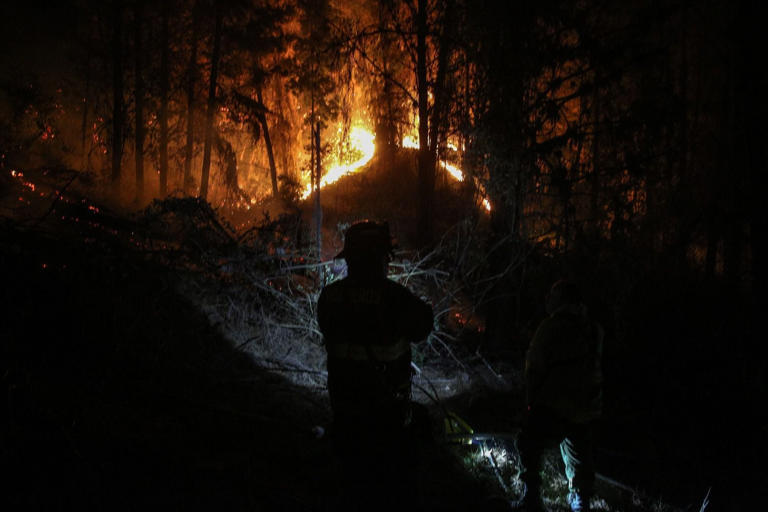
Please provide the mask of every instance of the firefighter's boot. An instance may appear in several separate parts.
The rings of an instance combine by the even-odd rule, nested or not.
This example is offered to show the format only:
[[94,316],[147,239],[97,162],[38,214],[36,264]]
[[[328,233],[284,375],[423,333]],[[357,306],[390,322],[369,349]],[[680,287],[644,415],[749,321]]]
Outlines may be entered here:
[[590,507],[591,496],[587,493],[571,490],[568,495],[568,501],[570,508],[572,512],[588,512],[591,510]]

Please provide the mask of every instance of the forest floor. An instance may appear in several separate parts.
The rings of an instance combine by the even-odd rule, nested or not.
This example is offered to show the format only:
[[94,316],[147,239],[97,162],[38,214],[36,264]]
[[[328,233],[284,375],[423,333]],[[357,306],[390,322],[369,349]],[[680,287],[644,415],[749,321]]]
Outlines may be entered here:
[[[13,179],[3,183],[0,222],[0,270],[2,282],[2,376],[6,398],[2,421],[2,463],[5,476],[4,509],[83,509],[131,510],[152,508],[246,510],[339,510],[349,501],[344,472],[326,436],[318,437],[318,426],[327,426],[331,417],[320,375],[308,384],[296,376],[305,370],[295,365],[273,367],[227,335],[227,329],[188,292],[193,283],[213,295],[228,287],[226,267],[218,277],[188,266],[182,272],[174,262],[182,250],[134,218],[113,212],[73,194],[66,196],[38,182]],[[514,490],[515,469],[514,444],[497,443],[478,447],[431,444],[420,453],[414,494],[402,507],[423,510],[495,510],[502,492],[498,477]],[[515,435],[517,419],[506,410],[521,408],[521,390],[511,370],[505,386],[467,385],[442,403],[482,431],[500,431]],[[598,510],[674,510],[662,502],[604,478],[598,482]],[[549,509],[566,510],[561,464],[553,451],[547,462]],[[440,375],[439,362],[426,360],[420,370]],[[480,366],[500,366],[503,354],[476,362]],[[489,465],[490,453],[502,466],[497,475]],[[439,407],[431,406],[437,432],[440,428]]]

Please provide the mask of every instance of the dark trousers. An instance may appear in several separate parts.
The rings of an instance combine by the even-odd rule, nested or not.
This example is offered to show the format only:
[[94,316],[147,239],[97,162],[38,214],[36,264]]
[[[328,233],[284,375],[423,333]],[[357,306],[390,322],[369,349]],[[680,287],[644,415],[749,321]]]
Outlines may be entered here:
[[591,423],[576,423],[566,420],[547,410],[534,408],[528,412],[525,423],[518,439],[518,447],[524,469],[521,479],[525,482],[530,492],[539,493],[541,485],[541,459],[544,451],[559,445],[570,490],[585,496],[592,496],[594,489],[594,481],[593,436]]
[[342,480],[340,489],[343,499],[338,508],[345,510],[378,511],[406,510],[419,500],[414,494],[418,493],[417,474],[420,452],[429,442],[430,429],[428,411],[422,406],[412,404],[409,425],[401,425],[398,419],[402,415],[397,411],[388,415],[379,410],[376,416],[371,413],[368,418],[362,418],[359,412],[341,408],[334,410],[335,418],[332,434],[333,447],[342,465]]

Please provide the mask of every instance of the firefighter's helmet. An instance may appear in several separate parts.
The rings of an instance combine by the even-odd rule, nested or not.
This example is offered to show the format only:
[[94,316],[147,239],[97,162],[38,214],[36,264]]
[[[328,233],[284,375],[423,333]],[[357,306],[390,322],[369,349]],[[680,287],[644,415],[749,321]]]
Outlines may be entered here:
[[388,223],[379,223],[371,221],[362,221],[354,224],[345,232],[344,245],[343,250],[335,257],[346,259],[364,257],[378,257],[390,254],[393,248]]

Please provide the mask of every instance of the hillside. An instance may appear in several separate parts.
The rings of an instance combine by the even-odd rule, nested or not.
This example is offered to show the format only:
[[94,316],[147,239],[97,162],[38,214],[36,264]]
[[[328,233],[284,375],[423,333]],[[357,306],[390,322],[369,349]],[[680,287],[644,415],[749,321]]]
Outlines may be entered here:
[[[121,510],[162,506],[185,509],[327,510],[348,507],[349,491],[327,437],[317,435],[329,425],[330,414],[324,388],[324,361],[310,311],[317,292],[315,271],[294,248],[279,256],[274,235],[279,223],[238,234],[206,204],[194,199],[165,200],[138,214],[119,213],[56,185],[61,175],[31,172],[5,181],[0,249],[3,277],[3,380],[8,400],[3,422],[3,464],[12,478],[5,497],[10,509],[91,508]],[[441,316],[435,337],[417,346],[416,399],[429,407],[438,444],[422,446],[415,494],[402,506],[424,510],[496,510],[506,489],[508,499],[519,497],[518,465],[514,443],[522,408],[519,353],[495,350],[480,352],[474,319],[452,320]],[[413,263],[406,258],[395,261],[393,277],[409,274],[409,285],[443,306],[459,307],[467,299],[443,294],[454,285],[435,259]],[[674,510],[651,496],[601,475],[599,510]],[[502,432],[500,437],[472,446],[455,446],[441,442],[444,408],[456,411],[479,432]],[[550,510],[563,510],[563,480],[557,456],[553,452],[548,463]],[[342,187],[361,187],[373,175],[328,191],[326,199],[344,204]]]

